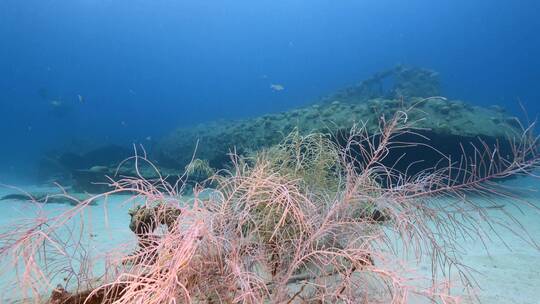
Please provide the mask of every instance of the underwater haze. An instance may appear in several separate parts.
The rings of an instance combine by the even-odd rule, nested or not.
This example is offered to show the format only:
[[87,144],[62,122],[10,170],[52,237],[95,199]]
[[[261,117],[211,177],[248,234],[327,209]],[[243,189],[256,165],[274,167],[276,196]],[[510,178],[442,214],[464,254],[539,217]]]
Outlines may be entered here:
[[91,303],[203,303],[540,304],[540,128],[535,120],[540,116],[540,0],[0,0],[0,303],[72,304]]
[[285,1],[135,0],[1,0],[0,5],[0,125],[2,148],[0,152],[0,183],[16,183],[35,180],[36,166],[41,157],[52,151],[83,151],[91,147],[107,144],[128,145],[139,142],[148,147],[175,128],[218,119],[246,118],[286,110],[307,104],[348,85],[355,84],[375,73],[401,64],[432,69],[440,74],[444,96],[481,105],[500,105],[519,115],[518,101],[524,103],[530,117],[540,114],[540,18],[540,2],[535,0],[453,0],[449,1],[417,0],[406,1],[374,0],[370,1],[290,0]]

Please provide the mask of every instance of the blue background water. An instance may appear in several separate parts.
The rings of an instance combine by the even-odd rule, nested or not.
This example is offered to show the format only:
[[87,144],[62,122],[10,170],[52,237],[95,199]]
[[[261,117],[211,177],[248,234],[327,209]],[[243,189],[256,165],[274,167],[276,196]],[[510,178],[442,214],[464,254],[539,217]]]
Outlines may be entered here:
[[[245,117],[271,111],[277,111],[303,104],[343,86],[355,83],[375,72],[401,63],[431,68],[441,72],[445,95],[484,105],[499,104],[515,110],[518,98],[526,104],[532,117],[540,112],[540,92],[538,88],[540,76],[540,0],[478,0],[371,0],[289,0],[277,1],[213,0],[1,0],[0,8],[0,181],[29,173],[37,157],[55,146],[75,148],[102,142],[151,142],[174,127],[219,118]],[[271,83],[284,85],[285,90],[277,92],[270,89]],[[49,103],[59,99],[63,107],[55,108]]]

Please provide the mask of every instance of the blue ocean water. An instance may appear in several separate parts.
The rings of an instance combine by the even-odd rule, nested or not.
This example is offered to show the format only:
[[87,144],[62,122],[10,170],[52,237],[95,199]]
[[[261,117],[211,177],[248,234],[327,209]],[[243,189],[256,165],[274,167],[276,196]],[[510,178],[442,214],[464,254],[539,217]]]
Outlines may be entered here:
[[[500,104],[518,113],[517,100],[523,101],[532,117],[540,113],[538,82],[540,78],[540,20],[536,17],[540,11],[540,2],[533,0],[512,1],[496,0],[409,1],[389,0],[366,1],[294,0],[281,1],[141,0],[1,0],[0,8],[0,181],[9,183],[21,180],[32,180],[37,160],[47,151],[54,149],[83,149],[87,145],[110,143],[128,144],[138,142],[148,144],[176,127],[222,118],[239,118],[283,110],[304,104],[344,86],[355,83],[378,71],[399,64],[427,67],[440,72],[445,95],[481,105]],[[275,91],[270,88],[271,83],[282,85],[285,90]]]

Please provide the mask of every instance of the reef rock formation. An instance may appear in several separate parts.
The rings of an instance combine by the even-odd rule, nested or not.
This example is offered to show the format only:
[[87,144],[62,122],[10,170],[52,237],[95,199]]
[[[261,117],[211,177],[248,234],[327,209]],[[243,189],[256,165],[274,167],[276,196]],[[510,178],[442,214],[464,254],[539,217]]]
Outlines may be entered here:
[[[464,147],[465,151],[472,148],[468,143],[479,144],[483,141],[489,144],[501,143],[501,150],[509,150],[510,146],[504,144],[507,137],[521,132],[518,120],[510,116],[500,107],[479,107],[457,100],[448,100],[442,97],[432,97],[440,94],[437,72],[421,69],[399,67],[379,73],[356,86],[342,90],[312,105],[280,113],[266,115],[251,119],[231,121],[215,121],[189,128],[180,128],[164,138],[158,143],[156,156],[162,166],[178,168],[183,168],[191,161],[197,143],[196,157],[205,160],[213,168],[222,168],[229,160],[227,153],[233,151],[239,154],[245,154],[277,144],[286,135],[296,129],[301,133],[316,132],[326,132],[335,134],[346,131],[356,122],[366,122],[370,131],[376,131],[380,117],[389,116],[396,111],[411,108],[408,112],[410,121],[416,121],[417,132],[430,140],[417,137],[412,141],[423,141],[444,154],[456,157],[463,153],[459,143],[467,143]],[[441,154],[427,147],[417,146],[415,153],[407,153],[402,160],[404,170],[408,164],[420,160],[424,161],[423,168],[428,168],[440,160]],[[387,78],[393,78],[393,84],[387,88],[383,86]],[[388,157],[388,162],[403,156],[398,152],[394,157]]]
[[[436,72],[425,69],[398,66],[376,74],[366,80],[327,96],[310,105],[280,113],[270,114],[250,119],[229,121],[215,121],[188,128],[180,128],[160,140],[151,152],[150,158],[169,179],[177,179],[184,171],[188,174],[183,182],[194,184],[203,180],[228,164],[230,152],[245,155],[279,143],[285,136],[295,130],[302,134],[321,132],[336,135],[347,132],[354,123],[366,123],[369,131],[374,133],[378,130],[380,117],[391,117],[396,111],[408,109],[408,121],[415,121],[415,132],[422,136],[403,135],[403,141],[422,143],[413,150],[398,149],[386,158],[386,162],[401,161],[394,168],[400,170],[409,170],[410,174],[435,165],[441,158],[440,152],[457,160],[464,153],[472,154],[473,145],[498,144],[501,155],[509,154],[511,147],[507,144],[506,137],[521,133],[519,120],[508,115],[501,107],[495,106],[489,108],[476,106],[457,100],[451,100],[441,97],[439,78]],[[133,153],[130,149],[114,146],[106,146],[83,154],[67,153],[47,158],[41,166],[41,174],[49,179],[60,180],[72,185],[75,191],[97,193],[109,190],[110,176],[137,176],[131,163],[117,169],[118,164]],[[151,180],[159,177],[152,168],[140,168],[139,173]],[[407,165],[422,161],[414,170]]]
[[[138,165],[138,172],[135,168],[134,162],[127,162],[120,166],[117,164],[106,166],[93,166],[87,169],[79,169],[71,171],[71,178],[72,188],[75,192],[92,193],[101,193],[112,190],[111,187],[111,181],[114,179],[129,177],[142,177],[148,180],[157,180],[162,178],[174,184],[179,178],[179,170],[175,170],[161,167],[157,173],[155,169],[144,162]],[[160,172],[163,176],[159,176]]]
[[394,68],[379,72],[358,84],[341,90],[334,94],[323,99],[323,101],[331,102],[337,99],[343,102],[361,102],[376,98],[391,99],[422,97],[426,98],[441,95],[440,89],[439,74],[432,70],[420,68],[411,68],[401,65],[394,67]]
[[115,167],[123,160],[133,155],[133,150],[128,148],[123,147],[116,145],[106,145],[89,150],[84,153],[64,152],[51,152],[47,154],[39,161],[37,174],[39,179],[43,181],[51,180],[63,183],[71,178],[74,173],[78,170],[88,170],[94,167]]

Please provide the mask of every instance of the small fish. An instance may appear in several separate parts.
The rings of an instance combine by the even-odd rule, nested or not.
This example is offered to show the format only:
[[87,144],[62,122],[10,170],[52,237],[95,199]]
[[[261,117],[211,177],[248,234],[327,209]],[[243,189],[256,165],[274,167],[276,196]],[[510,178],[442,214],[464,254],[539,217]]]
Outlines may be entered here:
[[52,100],[51,102],[50,100],[50,105],[54,107],[60,107],[64,104],[61,101],[57,100]]
[[152,137],[151,136],[147,136],[145,139],[145,140],[150,141],[152,141]]
[[78,94],[77,96],[80,103],[84,103],[85,101],[84,97],[82,95]]
[[270,84],[270,88],[275,91],[282,91],[286,88],[283,85],[279,84]]

